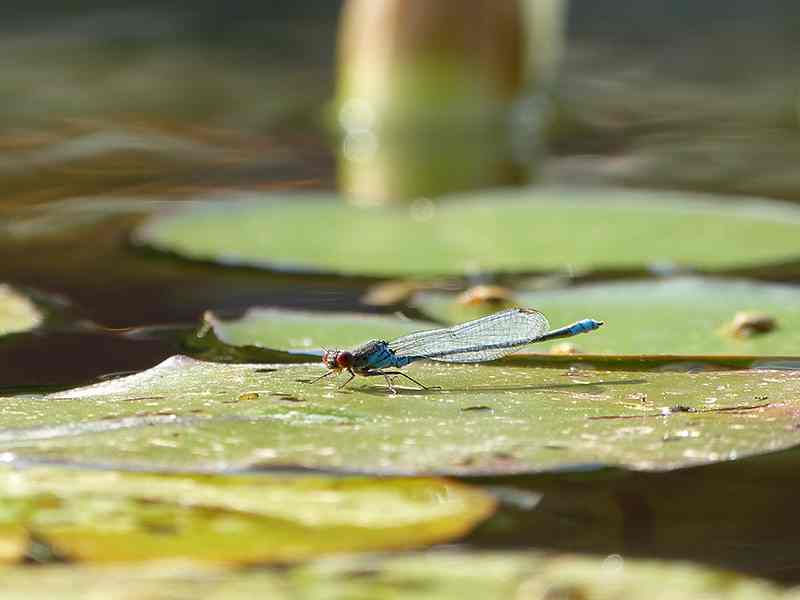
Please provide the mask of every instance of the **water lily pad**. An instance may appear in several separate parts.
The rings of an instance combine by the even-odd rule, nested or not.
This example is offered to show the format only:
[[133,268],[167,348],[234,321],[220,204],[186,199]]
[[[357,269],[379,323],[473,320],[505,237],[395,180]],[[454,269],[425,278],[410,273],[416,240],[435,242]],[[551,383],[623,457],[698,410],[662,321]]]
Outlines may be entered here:
[[[287,351],[297,353],[318,353],[321,348],[351,347],[370,339],[392,339],[415,331],[437,327],[434,323],[393,317],[353,313],[329,313],[268,308],[251,308],[240,319],[220,319],[209,311],[204,317],[205,329],[210,328],[220,342],[232,346],[253,346]],[[197,336],[202,337],[203,331]]]
[[456,483],[432,479],[374,479],[283,476],[199,476],[65,470],[38,468],[0,472],[0,548],[21,548],[25,553],[33,543],[46,546],[50,555],[70,559],[104,561],[186,558],[230,562],[294,561],[333,552],[415,547],[459,536],[493,511],[494,501],[482,491]]
[[221,202],[215,206],[190,209],[154,218],[140,228],[133,238],[140,244],[195,260],[278,269],[374,276],[424,276],[492,271],[519,272],[537,270],[642,267],[653,264],[678,263],[713,269],[768,263],[799,258],[800,210],[780,203],[690,196],[674,193],[547,189],[530,189],[460,196],[436,204],[421,200],[407,207],[356,209],[328,196],[265,195],[241,202]]
[[[604,320],[608,325],[597,334],[581,336],[569,341],[582,351],[595,353],[642,354],[706,354],[796,356],[800,350],[797,333],[800,329],[800,287],[733,280],[720,280],[686,277],[662,280],[647,280],[590,285],[558,290],[546,290],[516,294],[515,301],[522,305],[534,307],[545,313],[553,326],[565,324],[588,316]],[[452,295],[425,293],[417,296],[413,304],[431,317],[444,322],[461,322],[494,311],[494,307],[467,306],[457,303]],[[736,315],[772,318],[773,329],[750,332],[734,323]],[[557,341],[530,346],[531,351],[550,352],[559,345]]]
[[384,382],[360,378],[341,392],[331,378],[312,385],[308,383],[323,372],[323,365],[216,364],[176,357],[139,374],[46,396],[5,397],[0,423],[0,448],[7,460],[46,461],[157,469],[269,469],[287,466],[352,472],[473,474],[532,472],[611,464],[643,470],[660,470],[732,459],[800,444],[800,431],[794,426],[800,403],[800,373],[795,371],[641,372],[535,368],[503,365],[414,365],[408,370],[417,380],[442,389],[420,390],[401,385],[399,395],[388,395]]
[[516,598],[529,600],[550,598],[581,599],[642,598],[662,600],[709,597],[722,598],[769,598],[773,595],[796,597],[800,594],[787,592],[764,581],[709,569],[689,564],[660,561],[630,560],[617,555],[598,557],[536,553],[491,552],[468,554],[449,553],[421,554],[370,561],[365,559],[357,562],[329,561],[298,569],[290,575],[290,581],[313,594],[325,595],[329,590],[327,578],[334,576],[334,589],[342,589],[341,597],[356,597],[362,589],[366,597],[419,598],[422,589],[429,598],[457,599]]
[[0,569],[6,598],[32,600],[40,598],[82,599],[87,597],[161,600],[182,598],[238,600],[258,597],[278,600],[303,597],[309,600],[335,598],[391,598],[397,600],[435,598],[439,600],[573,598],[587,600],[619,598],[657,600],[708,598],[744,600],[796,600],[800,595],[797,590],[788,590],[759,579],[683,563],[649,560],[624,559],[618,556],[590,557],[562,554],[497,552],[463,553],[451,551],[419,553],[396,557],[360,557],[325,560],[280,571],[255,570],[231,571],[194,564],[155,564],[120,566],[56,566]]
[[[328,313],[270,308],[253,308],[239,319],[222,319],[207,311],[200,329],[184,338],[183,349],[193,357],[220,362],[309,363],[320,359],[323,348],[346,348],[358,345],[369,339],[390,339],[411,332],[440,326],[427,321],[353,313]],[[772,368],[800,369],[800,357],[782,356],[769,353],[770,348],[761,354],[611,354],[587,353],[584,342],[597,336],[593,334],[563,343],[558,341],[533,345],[502,360],[504,364],[565,368],[576,366],[606,370],[655,370],[666,368],[674,370]],[[539,296],[521,293],[512,303],[465,306],[454,301],[454,296],[448,294],[424,293],[416,296],[412,304],[442,322],[461,322],[480,317],[490,312],[519,304],[521,297],[529,304],[539,303]],[[545,303],[547,314],[563,314],[563,319],[553,322],[554,327],[575,319],[580,314],[589,314],[590,305],[582,303],[581,288],[553,292],[553,301]],[[731,350],[749,350],[759,338],[732,335],[729,323],[715,331],[721,339],[737,342]],[[779,307],[781,337],[790,345],[791,335],[785,328],[787,307]],[[612,335],[610,345],[628,343],[632,337],[629,331],[626,335]],[[791,293],[792,288],[776,286],[777,290]],[[607,326],[599,333],[604,337],[608,331]],[[674,337],[680,337],[680,325]]]
[[36,328],[43,323],[45,317],[32,301],[7,285],[0,283],[0,336],[21,332]]

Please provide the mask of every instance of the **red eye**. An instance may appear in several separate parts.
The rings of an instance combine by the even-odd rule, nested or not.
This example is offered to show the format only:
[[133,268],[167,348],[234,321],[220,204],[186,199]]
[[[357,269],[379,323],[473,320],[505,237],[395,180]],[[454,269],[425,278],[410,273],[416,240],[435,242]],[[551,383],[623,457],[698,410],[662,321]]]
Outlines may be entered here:
[[349,352],[340,352],[336,358],[336,364],[341,368],[349,368],[352,364],[353,359],[353,355]]

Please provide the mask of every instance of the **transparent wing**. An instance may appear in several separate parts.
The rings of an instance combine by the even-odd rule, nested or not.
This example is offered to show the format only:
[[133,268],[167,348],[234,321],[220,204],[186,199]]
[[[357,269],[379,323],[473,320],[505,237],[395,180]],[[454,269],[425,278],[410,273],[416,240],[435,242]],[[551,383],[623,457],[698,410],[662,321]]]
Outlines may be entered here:
[[428,359],[441,362],[470,363],[474,363],[485,362],[497,359],[514,352],[520,349],[522,345],[518,345],[510,347],[470,352],[459,353],[442,356],[433,356]]
[[504,311],[475,320],[448,328],[416,332],[390,342],[389,347],[397,357],[415,359],[428,359],[446,362],[481,362],[499,358],[535,341],[549,330],[549,325],[544,315],[535,310],[518,308]]

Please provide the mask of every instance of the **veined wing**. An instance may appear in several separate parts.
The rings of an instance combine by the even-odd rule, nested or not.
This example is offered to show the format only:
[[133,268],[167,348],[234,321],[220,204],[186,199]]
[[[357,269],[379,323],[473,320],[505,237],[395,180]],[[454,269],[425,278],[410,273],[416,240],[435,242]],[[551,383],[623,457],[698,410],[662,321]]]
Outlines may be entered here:
[[428,359],[446,362],[481,362],[499,358],[535,341],[549,330],[549,324],[544,315],[536,310],[520,308],[514,308],[448,328],[416,332],[389,342],[389,348],[399,357],[413,360]]

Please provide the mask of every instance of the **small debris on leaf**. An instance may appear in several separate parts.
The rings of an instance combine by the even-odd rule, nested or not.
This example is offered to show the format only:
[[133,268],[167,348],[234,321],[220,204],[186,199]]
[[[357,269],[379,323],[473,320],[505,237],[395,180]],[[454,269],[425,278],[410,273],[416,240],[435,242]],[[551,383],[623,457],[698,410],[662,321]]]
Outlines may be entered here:
[[479,285],[468,289],[462,293],[457,297],[456,302],[461,305],[474,307],[482,305],[491,305],[494,309],[499,305],[507,305],[511,306],[514,302],[514,297],[511,290],[504,287],[492,285]]
[[124,398],[123,401],[127,402],[144,401],[156,400],[160,400],[166,397],[162,395],[155,395],[153,396],[144,396],[128,398]]
[[549,353],[553,355],[570,355],[581,354],[582,352],[576,345],[568,342],[564,342],[554,346],[550,349]]
[[299,398],[290,394],[282,393],[271,393],[270,396],[274,397],[280,400],[291,402],[305,402],[306,400],[302,398]]
[[629,394],[626,398],[630,400],[637,401],[642,403],[646,403],[648,401],[648,397],[646,393],[640,392]]
[[644,417],[666,417],[678,413],[731,413],[736,414],[771,407],[771,403],[768,402],[754,405],[741,405],[700,409],[687,406],[679,405],[671,407],[663,407],[658,412],[628,415],[609,415],[589,416],[585,417],[590,420],[629,419],[640,419]]
[[364,304],[375,306],[391,306],[404,303],[411,299],[419,290],[426,287],[418,282],[407,280],[395,280],[378,284],[369,288],[361,299]]
[[777,329],[777,322],[775,318],[765,313],[749,311],[741,311],[736,313],[733,320],[725,328],[728,334],[735,337],[744,338],[765,334]]

